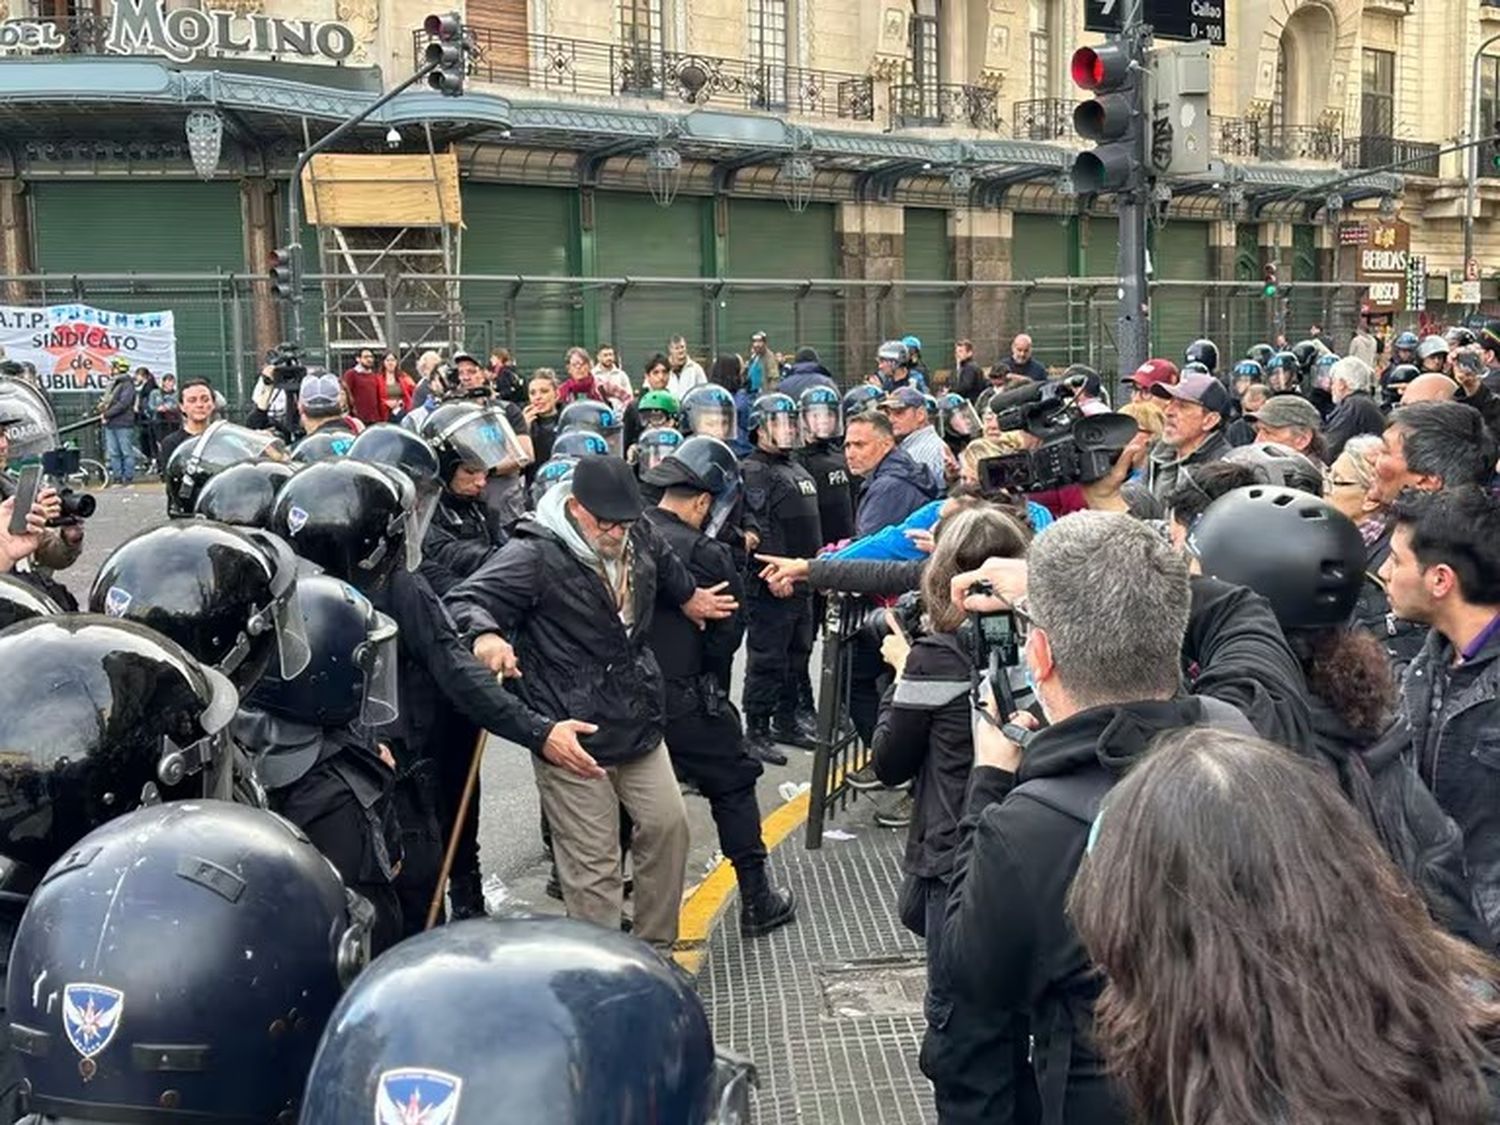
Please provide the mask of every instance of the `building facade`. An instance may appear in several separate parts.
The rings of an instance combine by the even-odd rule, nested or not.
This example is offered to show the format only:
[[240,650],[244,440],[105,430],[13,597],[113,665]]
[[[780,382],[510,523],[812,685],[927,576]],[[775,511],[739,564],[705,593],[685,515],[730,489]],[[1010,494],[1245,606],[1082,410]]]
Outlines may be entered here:
[[[524,365],[558,364],[567,344],[614,342],[632,371],[679,331],[699,354],[741,349],[757,329],[785,349],[813,343],[832,365],[855,374],[883,335],[917,334],[940,365],[956,336],[971,336],[987,356],[1023,326],[1035,332],[1043,359],[1110,364],[1116,236],[1110,203],[1073,194],[1070,52],[1089,41],[1079,0],[471,0],[462,12],[480,50],[462,99],[412,88],[335,146],[350,153],[454,154],[463,213],[389,251],[385,227],[301,232],[319,282],[308,295],[315,348],[387,342],[408,354],[430,344],[510,345]],[[6,303],[114,293],[140,307],[174,301],[190,363],[231,380],[286,331],[279,308],[260,278],[272,249],[288,242],[287,181],[300,150],[413,72],[428,41],[419,28],[431,6],[406,0],[203,0],[8,0],[11,20],[0,27],[0,277]],[[1399,325],[1460,319],[1466,207],[1465,153],[1439,153],[1466,134],[1474,53],[1500,29],[1500,4],[1474,0],[1275,0],[1228,5],[1225,42],[1212,48],[1212,172],[1171,182],[1153,223],[1154,350],[1169,355],[1204,330],[1237,349],[1282,329],[1295,337],[1317,322],[1347,331],[1371,300],[1339,233],[1399,219],[1425,272],[1426,309],[1407,309],[1406,285],[1388,319]],[[1500,173],[1481,152],[1472,234],[1482,308],[1500,305]],[[1500,119],[1500,43],[1479,58],[1478,121]],[[1273,263],[1285,294],[1267,301],[1260,282]]]

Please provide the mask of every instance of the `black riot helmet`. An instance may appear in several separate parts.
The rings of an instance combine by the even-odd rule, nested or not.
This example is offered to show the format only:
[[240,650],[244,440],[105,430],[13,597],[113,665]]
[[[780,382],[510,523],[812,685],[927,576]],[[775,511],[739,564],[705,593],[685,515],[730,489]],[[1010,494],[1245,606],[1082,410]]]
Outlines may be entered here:
[[868,384],[861,384],[845,393],[842,400],[842,407],[846,423],[856,415],[870,409],[876,409],[885,395],[881,389]]
[[605,439],[611,453],[622,457],[622,418],[610,405],[589,399],[579,399],[564,407],[559,415],[556,431],[558,436],[577,429],[582,429],[596,433]]
[[1311,373],[1313,366],[1320,355],[1324,354],[1326,349],[1313,339],[1306,339],[1294,344],[1290,351],[1295,357],[1301,373],[1304,379]]
[[1322,498],[1289,489],[1257,485],[1237,489],[1212,502],[1189,535],[1188,546],[1199,559],[1204,573],[1254,590],[1268,600],[1283,629],[1322,628],[1347,624],[1355,607],[1365,572],[1366,549],[1357,526]]
[[710,436],[725,441],[733,441],[738,435],[738,416],[733,396],[724,387],[711,383],[704,383],[690,389],[681,397],[679,420],[684,435]]
[[[397,425],[380,424],[367,427],[356,439],[349,453],[350,459],[388,468],[405,476],[414,487],[415,503],[408,535],[408,549],[414,542],[419,550],[443,490],[438,458],[430,444],[421,437]],[[411,565],[413,570],[420,561],[419,554]]]
[[337,872],[297,828],[272,812],[222,801],[178,801],[129,812],[91,833],[53,867],[27,904],[11,952],[6,1007],[10,1039],[25,1079],[27,1109],[46,1120],[127,1122],[288,1122],[294,1119],[319,1037],[343,990],[367,961],[373,909],[343,886]]
[[273,510],[272,529],[286,540],[298,555],[362,589],[377,589],[399,565],[414,570],[420,562],[420,541],[412,542],[415,490],[410,480],[401,474],[360,461],[347,459],[306,466],[282,487]]
[[390,618],[376,610],[367,597],[345,581],[326,575],[303,577],[297,583],[296,598],[310,648],[310,659],[299,675],[284,679],[268,674],[247,697],[247,705],[284,719],[330,728],[356,722],[371,727],[385,725],[397,718],[397,628]]
[[291,464],[273,461],[258,461],[229,467],[212,478],[199,492],[194,507],[194,514],[217,522],[245,527],[269,529],[275,499],[280,489],[295,471]]
[[783,393],[775,392],[758,396],[751,405],[748,428],[750,434],[755,435],[762,431],[776,450],[787,451],[797,448],[800,438],[798,423],[798,406],[796,400]]
[[58,615],[64,611],[53,600],[22,579],[10,574],[0,574],[0,629],[7,628],[11,625],[38,617]]
[[809,445],[837,440],[843,433],[844,419],[839,393],[827,386],[813,386],[803,391],[798,397],[798,411],[802,444]]
[[1219,362],[1219,351],[1216,344],[1211,340],[1204,338],[1200,338],[1189,344],[1185,350],[1184,357],[1184,363],[1202,363],[1210,374],[1218,372]]
[[69,614],[25,621],[0,632],[0,810],[0,856],[43,871],[93,828],[159,795],[160,788],[177,786],[226,754],[225,728],[235,712],[239,697],[227,677],[200,664],[174,642],[138,624],[94,615]]
[[642,476],[652,468],[663,461],[681,445],[685,439],[679,431],[671,427],[651,427],[642,432],[631,452],[638,476]]
[[538,467],[530,491],[530,499],[533,510],[538,507],[545,494],[557,485],[571,480],[574,469],[578,461],[578,457],[559,455],[555,452],[551,458]]
[[741,495],[743,483],[739,461],[730,447],[718,439],[705,436],[697,436],[687,439],[657,466],[643,476],[644,483],[664,489],[675,486],[686,486],[708,492],[714,499],[702,528],[703,534],[715,537],[733,510]]
[[1268,343],[1259,343],[1251,346],[1247,351],[1246,358],[1255,360],[1265,369],[1277,351]]
[[601,435],[588,430],[574,430],[564,434],[557,434],[552,449],[552,457],[567,457],[575,460],[583,456],[608,455],[610,451],[609,445]]
[[262,459],[286,462],[289,458],[284,445],[273,435],[225,421],[215,421],[202,434],[182,442],[169,460],[166,470],[168,516],[180,517],[192,515],[198,493],[210,478],[232,465]]
[[593,1125],[597,1123],[703,1125],[748,1121],[750,1068],[716,1056],[702,1001],[667,962],[638,939],[561,917],[462,922],[429,931],[386,951],[361,975],[336,1009],[315,1056],[300,1125],[352,1122],[526,1123],[530,1125]]
[[477,470],[493,471],[508,462],[525,465],[527,459],[503,411],[483,408],[469,402],[452,402],[440,406],[431,412],[422,423],[421,433],[438,454],[440,478],[445,486],[451,483],[455,471],[462,465]]
[[228,676],[241,693],[247,690],[266,672],[274,654],[279,675],[296,675],[308,662],[308,645],[294,601],[296,561],[287,545],[270,533],[255,529],[240,529],[199,519],[175,522],[136,534],[111,553],[97,574],[87,599],[90,612],[137,622],[177,642],[196,659]]
[[311,464],[348,456],[356,435],[345,430],[325,427],[304,436],[294,444],[290,452],[291,460],[299,464]]
[[1397,405],[1404,394],[1406,386],[1422,374],[1419,368],[1413,364],[1406,363],[1394,365],[1382,381],[1382,406],[1389,409]]
[[1265,366],[1268,383],[1272,390],[1287,390],[1294,389],[1300,380],[1301,371],[1300,362],[1295,354],[1289,351],[1282,351],[1274,354]]

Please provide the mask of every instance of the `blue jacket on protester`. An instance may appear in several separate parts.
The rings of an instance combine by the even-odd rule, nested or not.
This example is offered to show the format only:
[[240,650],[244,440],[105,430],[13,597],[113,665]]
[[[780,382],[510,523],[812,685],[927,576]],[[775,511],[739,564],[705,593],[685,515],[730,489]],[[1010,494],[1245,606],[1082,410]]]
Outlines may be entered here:
[[[906,533],[912,530],[931,530],[936,524],[945,500],[938,499],[918,508],[899,524],[885,527],[830,552],[824,557],[837,560],[900,561],[915,561],[927,557]],[[1054,522],[1054,518],[1046,508],[1031,501],[1027,501],[1028,513],[1034,532],[1039,532]]]
[[865,480],[856,514],[856,535],[862,538],[889,526],[900,524],[916,510],[938,498],[927,469],[919,465],[899,448],[893,448]]
[[801,361],[788,365],[777,389],[798,401],[803,392],[814,387],[825,387],[836,392],[839,390],[837,383],[823,365],[816,361]]

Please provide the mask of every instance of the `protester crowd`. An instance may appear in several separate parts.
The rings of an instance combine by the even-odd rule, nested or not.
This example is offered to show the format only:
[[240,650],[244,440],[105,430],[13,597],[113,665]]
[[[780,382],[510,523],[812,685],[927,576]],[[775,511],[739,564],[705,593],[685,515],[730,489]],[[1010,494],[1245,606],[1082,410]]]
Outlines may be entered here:
[[[25,527],[0,534],[10,657],[114,668],[125,649],[193,681],[168,708],[86,736],[0,720],[8,751],[44,778],[63,743],[91,770],[90,793],[185,784],[282,814],[328,859],[362,910],[352,926],[373,949],[419,950],[434,919],[482,916],[476,767],[488,731],[531,751],[555,893],[569,917],[670,950],[687,872],[686,793],[705,799],[740,888],[739,929],[752,940],[796,920],[797,902],[773,882],[755,791],[762,771],[820,743],[811,660],[829,596],[863,622],[849,637],[847,711],[867,760],[845,783],[881,796],[877,822],[907,834],[896,912],[928,948],[922,1061],[943,1122],[1498,1122],[1494,940],[1500,918],[1500,503],[1493,490],[1500,419],[1500,325],[1395,339],[1384,362],[1363,335],[1340,357],[1319,337],[1230,359],[1206,338],[1133,372],[1116,407],[1099,373],[1081,364],[1048,371],[1023,333],[986,369],[967,339],[940,373],[913,336],[882,343],[866,371],[834,374],[811,347],[776,353],[764,333],[702,365],[679,336],[632,374],[614,347],[574,348],[525,377],[509,352],[421,354],[408,374],[396,354],[364,349],[345,373],[267,363],[243,424],[229,421],[206,381],[151,382],[144,408],[166,487],[169,522],[117,548],[95,579],[86,608],[106,618],[72,618],[50,572],[69,563],[56,495],[44,490]],[[103,833],[132,803],[70,803],[40,842],[19,832],[0,838],[0,854],[44,871],[93,830]],[[41,894],[7,923],[28,974],[72,954],[53,938],[84,905]],[[93,1097],[88,1075],[55,1073],[22,1048],[20,1066],[54,1107]],[[123,372],[100,410],[106,430],[138,425],[139,373]],[[371,1001],[394,1026],[409,1014],[372,984]],[[141,761],[142,748],[169,745],[175,765]],[[329,1058],[365,1049],[332,1033]],[[735,700],[730,669],[743,647],[743,689]],[[322,1120],[370,1115],[351,1100]],[[424,1087],[418,1106],[458,1094]]]

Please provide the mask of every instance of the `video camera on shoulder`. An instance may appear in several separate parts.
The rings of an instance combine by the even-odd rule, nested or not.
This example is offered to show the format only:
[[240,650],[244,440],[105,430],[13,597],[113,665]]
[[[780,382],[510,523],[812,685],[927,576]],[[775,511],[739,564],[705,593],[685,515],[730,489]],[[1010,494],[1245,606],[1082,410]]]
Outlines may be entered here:
[[73,526],[92,516],[96,509],[96,499],[91,493],[77,492],[67,485],[67,479],[80,471],[80,454],[79,449],[65,446],[42,452],[42,472],[47,484],[55,490],[61,503],[61,514],[56,518],[48,521],[47,526],[54,527]]
[[294,391],[300,387],[301,380],[307,373],[307,367],[301,346],[292,342],[285,342],[268,351],[266,358],[266,364],[271,367],[274,384],[281,389]]
[[1035,449],[984,459],[977,463],[978,485],[986,496],[1056,490],[1070,485],[1092,483],[1106,476],[1139,429],[1134,419],[1120,413],[1083,414],[1072,395],[1083,385],[1083,377],[1074,377],[1058,383],[1038,385],[997,396],[991,403],[1000,431],[1024,431],[1041,442]]

